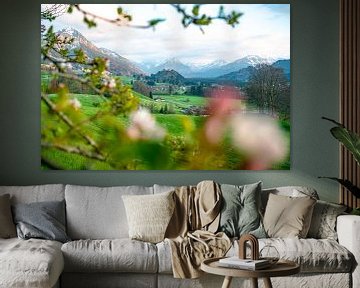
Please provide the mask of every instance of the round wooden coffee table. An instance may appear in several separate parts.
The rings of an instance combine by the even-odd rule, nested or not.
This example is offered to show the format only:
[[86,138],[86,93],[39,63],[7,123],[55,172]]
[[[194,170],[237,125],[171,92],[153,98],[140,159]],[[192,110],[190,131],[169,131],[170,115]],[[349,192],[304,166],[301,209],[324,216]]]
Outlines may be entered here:
[[258,278],[263,278],[264,282],[266,288],[272,288],[270,277],[274,277],[287,276],[299,273],[300,271],[300,266],[294,262],[286,260],[280,260],[269,268],[266,269],[256,270],[255,271],[251,270],[238,269],[219,266],[218,260],[222,258],[212,258],[203,261],[201,265],[201,270],[211,274],[221,275],[225,277],[222,288],[229,288],[233,277],[252,278],[253,288],[258,288]]

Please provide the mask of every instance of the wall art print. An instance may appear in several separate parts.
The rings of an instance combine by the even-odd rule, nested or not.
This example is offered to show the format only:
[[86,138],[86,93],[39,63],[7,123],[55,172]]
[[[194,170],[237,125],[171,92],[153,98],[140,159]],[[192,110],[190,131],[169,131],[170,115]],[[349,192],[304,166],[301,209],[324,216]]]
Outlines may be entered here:
[[270,169],[285,170],[290,169],[290,4],[285,4],[77,4],[41,4],[41,170],[263,170]]

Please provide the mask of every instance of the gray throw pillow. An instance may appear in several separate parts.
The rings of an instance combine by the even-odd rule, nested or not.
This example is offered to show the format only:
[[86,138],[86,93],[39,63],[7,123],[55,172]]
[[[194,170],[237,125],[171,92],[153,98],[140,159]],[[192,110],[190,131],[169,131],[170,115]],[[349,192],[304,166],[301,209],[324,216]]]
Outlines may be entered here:
[[0,238],[11,238],[16,237],[16,231],[12,216],[11,211],[10,197],[8,193],[4,195],[0,196]]
[[336,221],[337,217],[345,212],[347,208],[346,206],[327,202],[318,200],[315,205],[313,212],[312,217],[310,228],[308,234],[308,238],[323,239],[328,239],[337,240]]
[[58,241],[63,243],[71,240],[70,239],[65,232],[65,201],[51,201],[47,202],[37,202],[26,204],[17,204],[13,206],[13,213],[18,235],[19,238],[26,239],[35,238]]
[[261,221],[260,210],[261,182],[240,186],[224,184],[221,185],[221,190],[223,199],[220,217],[219,231],[225,232],[230,237],[239,237],[244,234],[252,234],[258,238],[266,238],[266,234]]

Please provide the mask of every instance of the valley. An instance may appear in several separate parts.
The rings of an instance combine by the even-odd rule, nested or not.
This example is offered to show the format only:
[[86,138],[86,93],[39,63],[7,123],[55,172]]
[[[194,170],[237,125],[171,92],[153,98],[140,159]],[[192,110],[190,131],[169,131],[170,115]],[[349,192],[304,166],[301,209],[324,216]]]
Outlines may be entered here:
[[[290,59],[268,59],[251,55],[229,62],[217,59],[210,63],[199,65],[185,63],[175,58],[162,60],[160,64],[152,63],[136,63],[108,49],[99,48],[74,29],[66,29],[59,32],[60,34],[75,39],[66,48],[72,53],[81,48],[90,60],[98,57],[108,59],[108,73],[106,77],[115,79],[131,89],[138,102],[138,107],[145,109],[151,113],[160,127],[166,131],[166,143],[169,147],[160,149],[168,150],[171,159],[167,161],[174,164],[161,169],[188,169],[189,165],[182,155],[188,149],[189,141],[195,131],[201,131],[210,114],[215,112],[209,109],[215,91],[226,91],[230,86],[236,95],[232,103],[232,110],[247,113],[259,113],[266,114],[275,119],[286,137],[289,152],[290,148]],[[57,76],[50,64],[45,61],[41,65],[41,90],[56,103],[61,103],[61,99],[57,92],[61,84],[67,87],[71,101],[78,101],[79,110],[87,117],[96,119],[87,124],[86,128],[97,142],[102,143],[108,125],[95,117],[102,107],[109,103],[109,98],[98,94],[81,82],[61,76]],[[111,170],[115,168],[107,162],[98,160],[52,147],[42,147],[42,159],[46,159],[46,163],[41,164],[43,169],[83,170]],[[209,169],[235,170],[245,157],[225,140],[222,146],[223,159],[215,160],[217,151],[210,150],[206,153],[213,153],[213,163],[206,164]],[[63,131],[70,130],[62,123],[58,123],[51,117],[47,116],[48,108],[42,102],[42,127],[57,127],[52,129]],[[67,72],[84,78],[84,65],[69,63]],[[126,129],[131,125],[129,116],[118,115],[115,124]],[[290,151],[287,156],[282,162],[273,164],[272,169],[290,169]],[[120,153],[122,158],[131,157],[131,145]],[[146,169],[146,166],[137,165],[133,166],[126,166],[122,169]],[[83,143],[72,140],[73,145],[82,147]],[[195,139],[191,145],[195,147],[202,144],[196,144],[201,139]],[[160,157],[162,150],[157,150]],[[190,153],[200,153],[195,151]]]

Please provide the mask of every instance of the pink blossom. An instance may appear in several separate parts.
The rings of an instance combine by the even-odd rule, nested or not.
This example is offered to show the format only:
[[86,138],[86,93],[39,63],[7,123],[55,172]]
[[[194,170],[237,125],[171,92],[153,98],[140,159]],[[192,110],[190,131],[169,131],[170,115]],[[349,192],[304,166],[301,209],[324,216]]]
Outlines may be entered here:
[[258,114],[248,114],[238,113],[233,115],[230,121],[231,125],[232,137],[234,146],[244,153],[248,160],[248,169],[259,170],[269,168],[274,163],[283,160],[287,153],[288,152],[286,139],[284,133],[279,126],[276,120],[270,117]]

